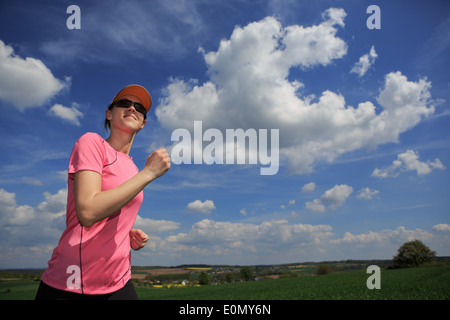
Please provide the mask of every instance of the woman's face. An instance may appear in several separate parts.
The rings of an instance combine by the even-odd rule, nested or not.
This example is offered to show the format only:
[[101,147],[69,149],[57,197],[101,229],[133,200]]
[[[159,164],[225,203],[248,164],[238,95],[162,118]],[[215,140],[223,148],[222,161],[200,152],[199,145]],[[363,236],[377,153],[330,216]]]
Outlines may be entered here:
[[[143,128],[147,121],[144,119],[144,115],[136,110],[134,104],[127,108],[124,108],[115,106],[110,110],[106,110],[105,114],[107,119],[110,120],[110,124],[111,132],[114,130],[119,130],[131,134],[136,133]],[[126,99],[130,100],[134,102],[143,103],[138,97],[131,95],[125,95],[120,99]]]

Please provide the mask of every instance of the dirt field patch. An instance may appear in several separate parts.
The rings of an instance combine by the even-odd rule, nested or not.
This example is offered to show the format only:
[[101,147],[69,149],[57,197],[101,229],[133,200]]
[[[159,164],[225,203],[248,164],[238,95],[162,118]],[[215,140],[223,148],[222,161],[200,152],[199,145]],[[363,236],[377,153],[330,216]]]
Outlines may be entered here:
[[[132,279],[145,279],[145,277],[149,274],[155,275],[168,274],[177,274],[188,273],[192,270],[190,270],[179,268],[163,268],[159,269],[144,269],[132,272]],[[138,272],[140,273],[135,273]]]

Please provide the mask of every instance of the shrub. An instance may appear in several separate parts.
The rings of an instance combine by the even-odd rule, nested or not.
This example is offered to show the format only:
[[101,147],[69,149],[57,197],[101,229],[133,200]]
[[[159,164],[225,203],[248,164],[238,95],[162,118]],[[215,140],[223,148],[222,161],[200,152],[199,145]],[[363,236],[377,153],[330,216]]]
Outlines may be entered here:
[[208,274],[206,272],[202,271],[199,276],[198,279],[200,285],[209,285],[210,283],[210,278]]
[[328,265],[319,265],[317,271],[317,275],[322,275],[331,274],[333,271],[332,267]]
[[254,277],[253,271],[248,267],[247,266],[243,266],[240,271],[242,277],[244,281],[249,281],[253,279]]

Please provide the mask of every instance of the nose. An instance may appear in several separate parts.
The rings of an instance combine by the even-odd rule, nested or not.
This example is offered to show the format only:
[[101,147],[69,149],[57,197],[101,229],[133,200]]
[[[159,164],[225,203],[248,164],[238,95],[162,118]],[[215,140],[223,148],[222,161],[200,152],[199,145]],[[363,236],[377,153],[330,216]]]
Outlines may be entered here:
[[135,102],[133,102],[128,109],[130,109],[134,111],[134,112],[138,112],[137,111],[135,107]]

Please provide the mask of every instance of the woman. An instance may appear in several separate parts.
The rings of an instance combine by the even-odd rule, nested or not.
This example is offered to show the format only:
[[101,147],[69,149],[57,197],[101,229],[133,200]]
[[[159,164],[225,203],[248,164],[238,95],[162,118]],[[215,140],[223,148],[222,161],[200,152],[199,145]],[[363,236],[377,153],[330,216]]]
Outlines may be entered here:
[[76,142],[69,161],[68,180],[68,198],[66,218],[66,228],[61,237],[59,244],[54,250],[47,269],[44,273],[35,299],[138,299],[131,281],[131,256],[130,249],[139,250],[146,244],[148,237],[142,230],[132,228],[143,199],[143,189],[151,182],[165,173],[170,167],[170,158],[165,149],[156,150],[148,158],[144,169],[139,172],[129,154],[134,137],[146,124],[146,114],[151,106],[151,97],[145,88],[137,85],[130,85],[121,90],[115,97],[105,113],[105,128],[110,128],[110,136],[105,140],[95,133],[86,133]]

